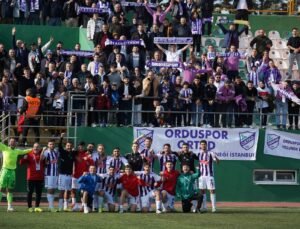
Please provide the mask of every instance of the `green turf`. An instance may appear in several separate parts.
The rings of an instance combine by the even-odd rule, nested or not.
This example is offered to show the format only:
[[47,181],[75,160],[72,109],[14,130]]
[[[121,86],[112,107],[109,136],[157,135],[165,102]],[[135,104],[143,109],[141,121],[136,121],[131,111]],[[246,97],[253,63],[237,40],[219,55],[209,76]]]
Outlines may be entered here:
[[13,228],[28,228],[32,229],[37,228],[41,229],[52,228],[61,228],[65,229],[70,228],[117,228],[119,229],[128,228],[132,229],[137,228],[152,228],[156,229],[161,228],[170,229],[177,228],[181,228],[185,229],[190,228],[265,228],[280,228],[286,229],[299,228],[300,222],[300,208],[225,208],[219,209],[218,213],[192,214],[173,213],[157,215],[154,213],[147,214],[135,213],[136,214],[126,213],[122,214],[116,213],[92,213],[88,214],[78,213],[27,213],[25,207],[17,207],[18,212],[8,213],[3,205],[0,209],[0,229]]

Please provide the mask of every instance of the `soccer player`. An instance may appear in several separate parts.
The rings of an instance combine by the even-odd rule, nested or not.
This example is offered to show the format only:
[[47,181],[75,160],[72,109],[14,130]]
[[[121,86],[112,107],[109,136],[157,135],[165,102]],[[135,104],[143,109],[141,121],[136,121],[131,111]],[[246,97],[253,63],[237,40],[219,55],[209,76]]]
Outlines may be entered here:
[[136,210],[139,197],[139,185],[146,186],[148,185],[144,182],[144,181],[140,179],[134,174],[132,169],[130,165],[126,165],[125,168],[125,172],[120,178],[118,182],[122,184],[123,188],[122,192],[121,193],[119,211],[121,213],[125,212],[124,211],[123,205],[128,201],[129,206],[131,212],[135,212]]
[[54,193],[58,186],[58,152],[55,148],[55,145],[54,140],[49,140],[47,146],[42,155],[42,160],[46,161],[45,162],[45,187],[47,190],[47,198],[49,206],[49,211],[52,212],[56,212],[56,210],[54,207]]
[[[32,151],[23,157],[20,161],[20,165],[27,165],[27,197],[28,211],[31,212],[42,212],[42,209],[39,207],[43,188],[44,178],[44,161],[42,161],[41,157],[42,151],[38,143],[34,143]],[[33,210],[32,205],[32,197],[34,190],[36,194],[35,201],[35,207]]]
[[174,170],[174,165],[172,161],[167,161],[166,164],[166,170],[165,170],[162,172],[161,173],[163,185],[162,183],[162,192],[161,190],[162,198],[162,211],[165,212],[170,211],[174,211],[174,206],[176,189],[176,185],[177,179],[180,174],[177,170]]
[[182,209],[184,213],[191,212],[191,206],[192,208],[192,212],[196,212],[195,213],[200,211],[202,197],[200,193],[197,193],[197,192],[194,185],[195,181],[199,178],[200,174],[198,170],[196,173],[191,173],[190,167],[189,163],[185,164],[183,162],[182,167],[182,172],[178,178],[177,180],[176,189],[176,196],[181,199],[182,203]]
[[191,170],[194,174],[195,172],[195,168],[194,163],[196,158],[197,161],[198,157],[191,151],[189,151],[189,145],[187,143],[183,143],[182,146],[181,150],[178,154],[178,158],[180,162],[181,165],[180,166],[182,171],[182,167],[184,164],[188,164],[189,166],[190,172]]
[[166,167],[166,163],[167,161],[171,161],[173,165],[173,168],[175,168],[176,164],[178,158],[175,152],[172,152],[170,144],[167,143],[163,145],[163,151],[162,151],[156,155],[159,161],[160,169],[160,171],[165,171]]
[[0,151],[2,151],[3,157],[2,168],[0,174],[0,202],[2,198],[2,193],[5,192],[7,193],[7,202],[8,206],[7,211],[11,212],[15,210],[12,206],[13,196],[13,190],[15,187],[15,174],[17,159],[19,155],[23,155],[28,153],[32,151],[32,149],[28,149],[24,150],[16,149],[16,141],[14,138],[10,138],[8,146],[2,143],[0,143]]
[[132,146],[132,153],[126,154],[125,158],[126,158],[129,164],[133,170],[134,171],[142,171],[143,167],[143,159],[138,150],[139,150],[139,146],[138,143],[133,143]]
[[[144,144],[144,148],[140,151],[140,155],[142,156],[144,162],[146,162],[150,165],[151,171],[151,172],[153,171],[154,161],[156,157],[154,150],[151,148],[152,144],[152,138],[148,137],[144,137],[146,136],[144,135],[140,136],[145,138]],[[134,143],[139,143],[140,138],[139,138],[135,140],[134,139]]]
[[113,152],[112,157],[109,157],[106,162],[106,171],[107,169],[107,172],[109,167],[113,167],[115,169],[115,173],[120,173],[122,166],[124,166],[128,165],[128,163],[127,159],[120,155],[120,149],[119,147],[115,147],[113,150]]
[[107,173],[106,166],[107,158],[108,160],[109,156],[106,156],[105,149],[105,148],[104,144],[98,144],[97,148],[97,152],[95,153],[93,153],[92,158],[95,164],[96,168],[97,174],[105,174]]
[[74,168],[75,157],[76,153],[72,148],[72,143],[68,141],[65,145],[65,149],[64,149],[62,144],[63,140],[65,134],[63,132],[60,139],[58,149],[59,147],[59,153],[58,162],[59,166],[58,187],[59,192],[60,190],[59,197],[59,211],[68,211],[68,200],[71,189],[72,183],[72,176]]
[[78,194],[80,193],[76,192],[80,189],[79,188],[78,178],[81,177],[84,172],[88,172],[89,168],[89,166],[94,165],[94,163],[92,159],[92,157],[89,152],[85,151],[84,148],[78,147],[77,146],[77,151],[75,157],[74,169],[72,177],[72,183],[71,188],[72,188],[71,192],[72,202],[72,210],[75,211],[79,210],[79,206],[78,206],[76,198],[77,196],[79,200]]
[[103,208],[102,207],[104,199],[104,197],[108,205],[108,211],[110,212],[114,212],[115,210],[114,195],[115,197],[117,183],[120,176],[118,175],[120,174],[116,174],[115,171],[114,167],[109,167],[108,172],[109,173],[103,174],[104,173],[98,175],[102,178],[102,179],[99,190],[99,195],[98,199],[99,207],[99,211],[100,213],[103,212]]
[[141,199],[141,202],[142,212],[149,212],[149,211],[151,207],[151,200],[155,198],[156,206],[156,213],[159,214],[161,213],[161,197],[160,192],[157,188],[159,185],[161,181],[161,177],[151,171],[151,169],[150,164],[146,163],[144,163],[143,167],[144,171],[140,172],[135,172],[141,180],[142,180],[148,185],[146,186],[139,186],[139,191]]
[[89,172],[85,172],[78,180],[78,182],[80,185],[80,189],[83,195],[84,208],[84,212],[85,214],[89,213],[91,208],[92,208],[93,196],[94,195],[97,184],[101,182],[101,178],[96,174],[96,167],[94,166],[90,166],[89,168]]
[[199,187],[203,196],[203,201],[201,209],[201,212],[205,212],[207,211],[206,202],[206,190],[208,189],[210,192],[210,196],[212,207],[212,212],[216,212],[216,203],[215,184],[213,170],[213,162],[219,163],[219,160],[216,155],[212,152],[207,150],[207,142],[206,140],[202,140],[201,142],[200,140],[200,151],[198,154],[199,163],[200,167],[200,171],[201,175],[199,181]]

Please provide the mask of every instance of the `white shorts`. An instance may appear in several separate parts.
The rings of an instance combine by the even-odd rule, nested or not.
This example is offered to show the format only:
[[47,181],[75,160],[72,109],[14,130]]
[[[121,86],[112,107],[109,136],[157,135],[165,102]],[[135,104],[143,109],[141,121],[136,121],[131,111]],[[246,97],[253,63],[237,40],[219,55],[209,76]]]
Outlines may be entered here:
[[112,195],[108,192],[104,191],[104,198],[107,204],[114,204],[114,199],[113,195]]
[[77,190],[75,189],[79,189],[80,188],[80,184],[78,183],[78,179],[73,177],[72,176],[72,181],[71,188]]
[[141,207],[144,208],[149,208],[151,204],[151,199],[155,199],[155,191],[152,191],[150,192],[146,195],[145,196],[141,196]]
[[58,185],[58,176],[45,176],[45,188],[48,189],[57,189]]
[[59,174],[58,179],[58,190],[64,191],[68,191],[71,190],[72,184],[72,179],[71,175],[69,175]]
[[139,203],[139,196],[135,196],[137,197],[131,196],[128,192],[128,205],[138,205]]
[[215,190],[215,184],[214,177],[210,176],[200,176],[199,181],[199,189],[203,189],[204,190],[206,189],[211,190]]
[[162,190],[162,194],[163,192],[167,194],[167,198],[168,206],[172,209],[174,209],[175,197],[174,195],[169,194],[166,190]]

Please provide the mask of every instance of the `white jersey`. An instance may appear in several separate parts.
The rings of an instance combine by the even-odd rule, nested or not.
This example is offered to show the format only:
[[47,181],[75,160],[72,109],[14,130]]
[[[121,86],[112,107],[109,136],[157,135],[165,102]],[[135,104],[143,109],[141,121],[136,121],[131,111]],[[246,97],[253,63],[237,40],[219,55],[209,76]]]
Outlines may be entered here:
[[52,150],[51,150],[48,149],[44,151],[44,155],[46,163],[45,170],[45,175],[48,176],[58,176],[58,158],[59,154],[57,150],[56,149]]
[[140,151],[140,154],[143,159],[144,160],[145,160],[149,163],[151,170],[152,172],[154,168],[153,168],[154,166],[155,154],[154,150],[150,148],[151,149],[144,148],[144,149]]
[[174,169],[176,167],[176,163],[178,158],[176,154],[173,153],[175,152],[171,152],[171,153],[166,155],[164,152],[158,152],[160,153],[156,154],[157,158],[158,158],[160,167],[160,171],[162,171],[166,170],[166,165],[165,167],[166,162],[171,161],[172,161],[174,166],[173,165]]
[[158,175],[152,172],[151,172],[148,174],[147,174],[143,171],[141,172],[135,172],[136,176],[137,174],[139,178],[149,185],[150,186],[139,186],[139,192],[141,197],[144,196],[148,195],[147,194],[155,189],[155,183],[160,181],[161,179],[162,178]]
[[107,165],[106,167],[107,161],[110,157],[110,156],[101,157],[99,154],[100,153],[93,153],[92,155],[92,159],[94,162],[96,169],[96,173],[101,174],[106,174],[107,172]]
[[108,172],[109,168],[110,167],[114,167],[115,171],[115,173],[119,173],[123,165],[124,166],[128,165],[128,163],[127,159],[121,156],[117,158],[113,157],[111,157],[106,160],[106,169]]
[[108,193],[113,196],[115,195],[117,183],[120,176],[118,175],[120,174],[115,174],[111,176],[112,175],[106,174],[99,174],[99,175],[102,179],[99,189],[104,191]]
[[210,151],[200,151],[197,155],[198,157],[200,169],[201,176],[213,176],[213,161],[215,161],[217,157],[216,157],[215,153],[214,153]]

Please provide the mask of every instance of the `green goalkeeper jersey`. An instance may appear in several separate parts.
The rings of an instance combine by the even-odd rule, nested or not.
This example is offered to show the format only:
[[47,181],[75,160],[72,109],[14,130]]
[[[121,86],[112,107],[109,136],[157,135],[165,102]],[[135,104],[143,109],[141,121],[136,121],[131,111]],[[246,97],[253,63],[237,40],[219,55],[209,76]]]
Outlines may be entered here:
[[12,149],[11,147],[7,146],[2,143],[0,143],[0,151],[2,151],[3,159],[2,157],[3,162],[2,167],[3,168],[14,170],[16,169],[17,159],[19,155],[23,155],[28,153],[32,150],[30,149],[23,150],[17,149]]

